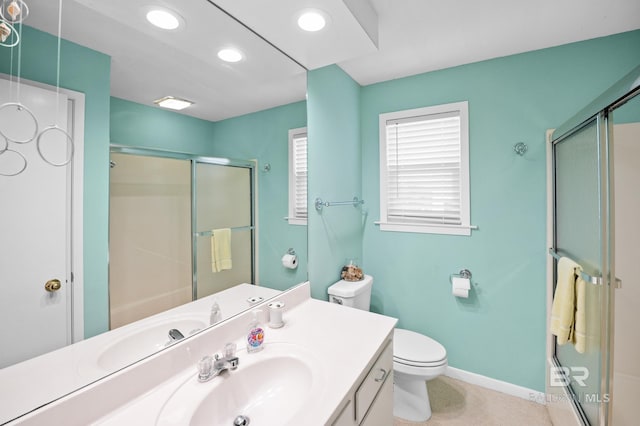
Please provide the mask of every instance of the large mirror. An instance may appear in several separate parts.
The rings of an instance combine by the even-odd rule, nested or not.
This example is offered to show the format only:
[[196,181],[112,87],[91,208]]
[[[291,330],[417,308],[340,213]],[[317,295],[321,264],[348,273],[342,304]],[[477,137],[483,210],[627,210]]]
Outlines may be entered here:
[[[4,294],[0,308],[3,325],[2,341],[18,348],[9,356],[7,350],[0,353],[0,377],[11,378],[35,366],[39,358],[94,341],[104,348],[110,347],[109,336],[130,337],[122,330],[135,330],[133,341],[144,343],[147,330],[162,334],[163,342],[151,342],[144,351],[126,349],[127,357],[115,357],[98,369],[75,351],[58,370],[45,373],[63,375],[67,367],[74,369],[73,379],[43,393],[30,406],[2,408],[1,423],[121,368],[166,346],[171,324],[160,319],[168,309],[185,336],[211,324],[212,300],[220,307],[223,319],[250,307],[252,296],[267,298],[306,279],[306,227],[290,217],[290,200],[289,179],[301,184],[289,167],[290,146],[306,125],[306,69],[208,0],[164,1],[63,1],[60,27],[57,1],[25,0],[29,14],[24,23],[11,26],[21,39],[15,47],[0,46],[0,104],[13,104],[0,110],[0,124],[12,123],[6,149],[0,140],[0,173],[13,174],[24,156],[26,168],[14,176],[0,176],[3,207],[0,269]],[[214,230],[224,251],[224,231],[230,230],[233,250],[240,246],[239,237],[247,244],[247,255],[232,253],[233,269],[213,272]],[[38,133],[52,124],[57,128],[41,139],[65,151],[59,158],[48,158],[36,141],[21,144],[22,133],[33,132],[33,123],[25,112],[40,121]],[[237,213],[238,201],[227,202],[215,185],[227,189],[228,173],[239,176],[246,188],[244,211]],[[146,243],[125,241],[133,251],[123,254],[114,239],[112,209],[125,235],[144,231],[152,230]],[[172,30],[157,29],[145,19],[152,6],[175,13],[179,27]],[[179,112],[160,108],[152,101],[169,96],[190,100],[194,105]],[[241,56],[238,62],[224,62],[216,54],[227,48],[237,48]],[[175,184],[176,169],[159,167],[157,162],[181,162],[185,180]],[[0,380],[3,391],[27,392],[29,384]],[[201,322],[189,320],[185,306],[198,304],[205,314]],[[285,268],[282,257],[292,248],[297,255],[297,269]],[[172,207],[184,219],[180,224],[159,214]],[[45,269],[58,254],[63,270],[57,274]],[[75,142],[74,159],[66,166],[54,167],[71,156],[70,141]],[[135,268],[135,272],[114,269],[116,261]],[[210,222],[210,210],[198,215],[202,208],[212,209],[221,219]],[[176,235],[182,246],[164,242],[162,238]],[[64,189],[59,197],[54,196],[55,181]],[[179,264],[180,274],[166,268],[170,264]],[[13,244],[3,236],[14,230]],[[14,198],[26,212],[12,207]],[[212,278],[223,277],[223,283],[211,283]],[[148,308],[153,298],[164,300]],[[232,221],[244,216],[247,224]],[[160,183],[169,191],[161,194]],[[175,283],[177,289],[164,288]]]

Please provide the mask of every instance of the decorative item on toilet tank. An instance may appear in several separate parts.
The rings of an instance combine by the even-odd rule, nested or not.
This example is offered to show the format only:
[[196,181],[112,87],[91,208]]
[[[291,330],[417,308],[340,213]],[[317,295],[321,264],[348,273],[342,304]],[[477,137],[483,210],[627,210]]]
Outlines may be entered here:
[[343,267],[340,274],[340,279],[347,281],[359,281],[363,279],[364,275],[363,270],[356,264],[358,263],[357,259],[349,259],[344,263],[347,263]]

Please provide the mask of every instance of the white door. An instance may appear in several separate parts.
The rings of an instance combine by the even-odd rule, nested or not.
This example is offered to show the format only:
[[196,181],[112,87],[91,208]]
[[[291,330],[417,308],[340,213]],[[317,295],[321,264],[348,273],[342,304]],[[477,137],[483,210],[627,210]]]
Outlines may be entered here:
[[[37,141],[21,144],[9,142],[7,150],[0,154],[0,174],[11,174],[21,169],[23,164],[22,155],[27,163],[23,172],[15,176],[0,176],[0,343],[0,368],[19,362],[61,347],[71,342],[70,232],[71,180],[71,165],[55,167],[46,163],[38,153]],[[20,88],[20,100],[38,120],[39,132],[55,123],[62,129],[67,129],[67,96],[61,93],[57,98],[55,92],[23,84]],[[4,104],[16,101],[17,92],[15,84],[0,78],[0,106],[0,131],[14,140],[24,140],[34,133],[34,122],[29,112]],[[41,151],[50,162],[61,163],[67,158],[67,140],[61,132],[49,131],[41,137]],[[46,291],[45,284],[51,280],[60,280],[60,290]],[[0,152],[5,148],[5,140],[0,135]]]

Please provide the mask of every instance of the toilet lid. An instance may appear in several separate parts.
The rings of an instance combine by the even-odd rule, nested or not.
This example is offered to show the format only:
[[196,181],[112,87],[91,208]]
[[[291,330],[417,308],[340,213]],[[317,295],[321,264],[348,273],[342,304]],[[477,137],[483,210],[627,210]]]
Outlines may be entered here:
[[407,365],[428,366],[442,364],[442,361],[446,359],[446,349],[438,342],[424,335],[409,330],[399,329],[394,329],[394,341],[393,356],[396,361]]

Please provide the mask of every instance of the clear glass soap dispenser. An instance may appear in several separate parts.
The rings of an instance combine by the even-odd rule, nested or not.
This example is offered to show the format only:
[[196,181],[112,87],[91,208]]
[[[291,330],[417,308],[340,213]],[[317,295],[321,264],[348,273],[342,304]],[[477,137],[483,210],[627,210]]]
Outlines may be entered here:
[[247,352],[250,353],[257,352],[263,349],[264,345],[264,340],[265,334],[264,329],[260,323],[259,316],[263,312],[260,310],[255,310],[251,313],[253,317],[249,325],[249,328],[247,336]]
[[211,308],[210,317],[210,325],[212,325],[222,320],[221,308],[215,299]]

